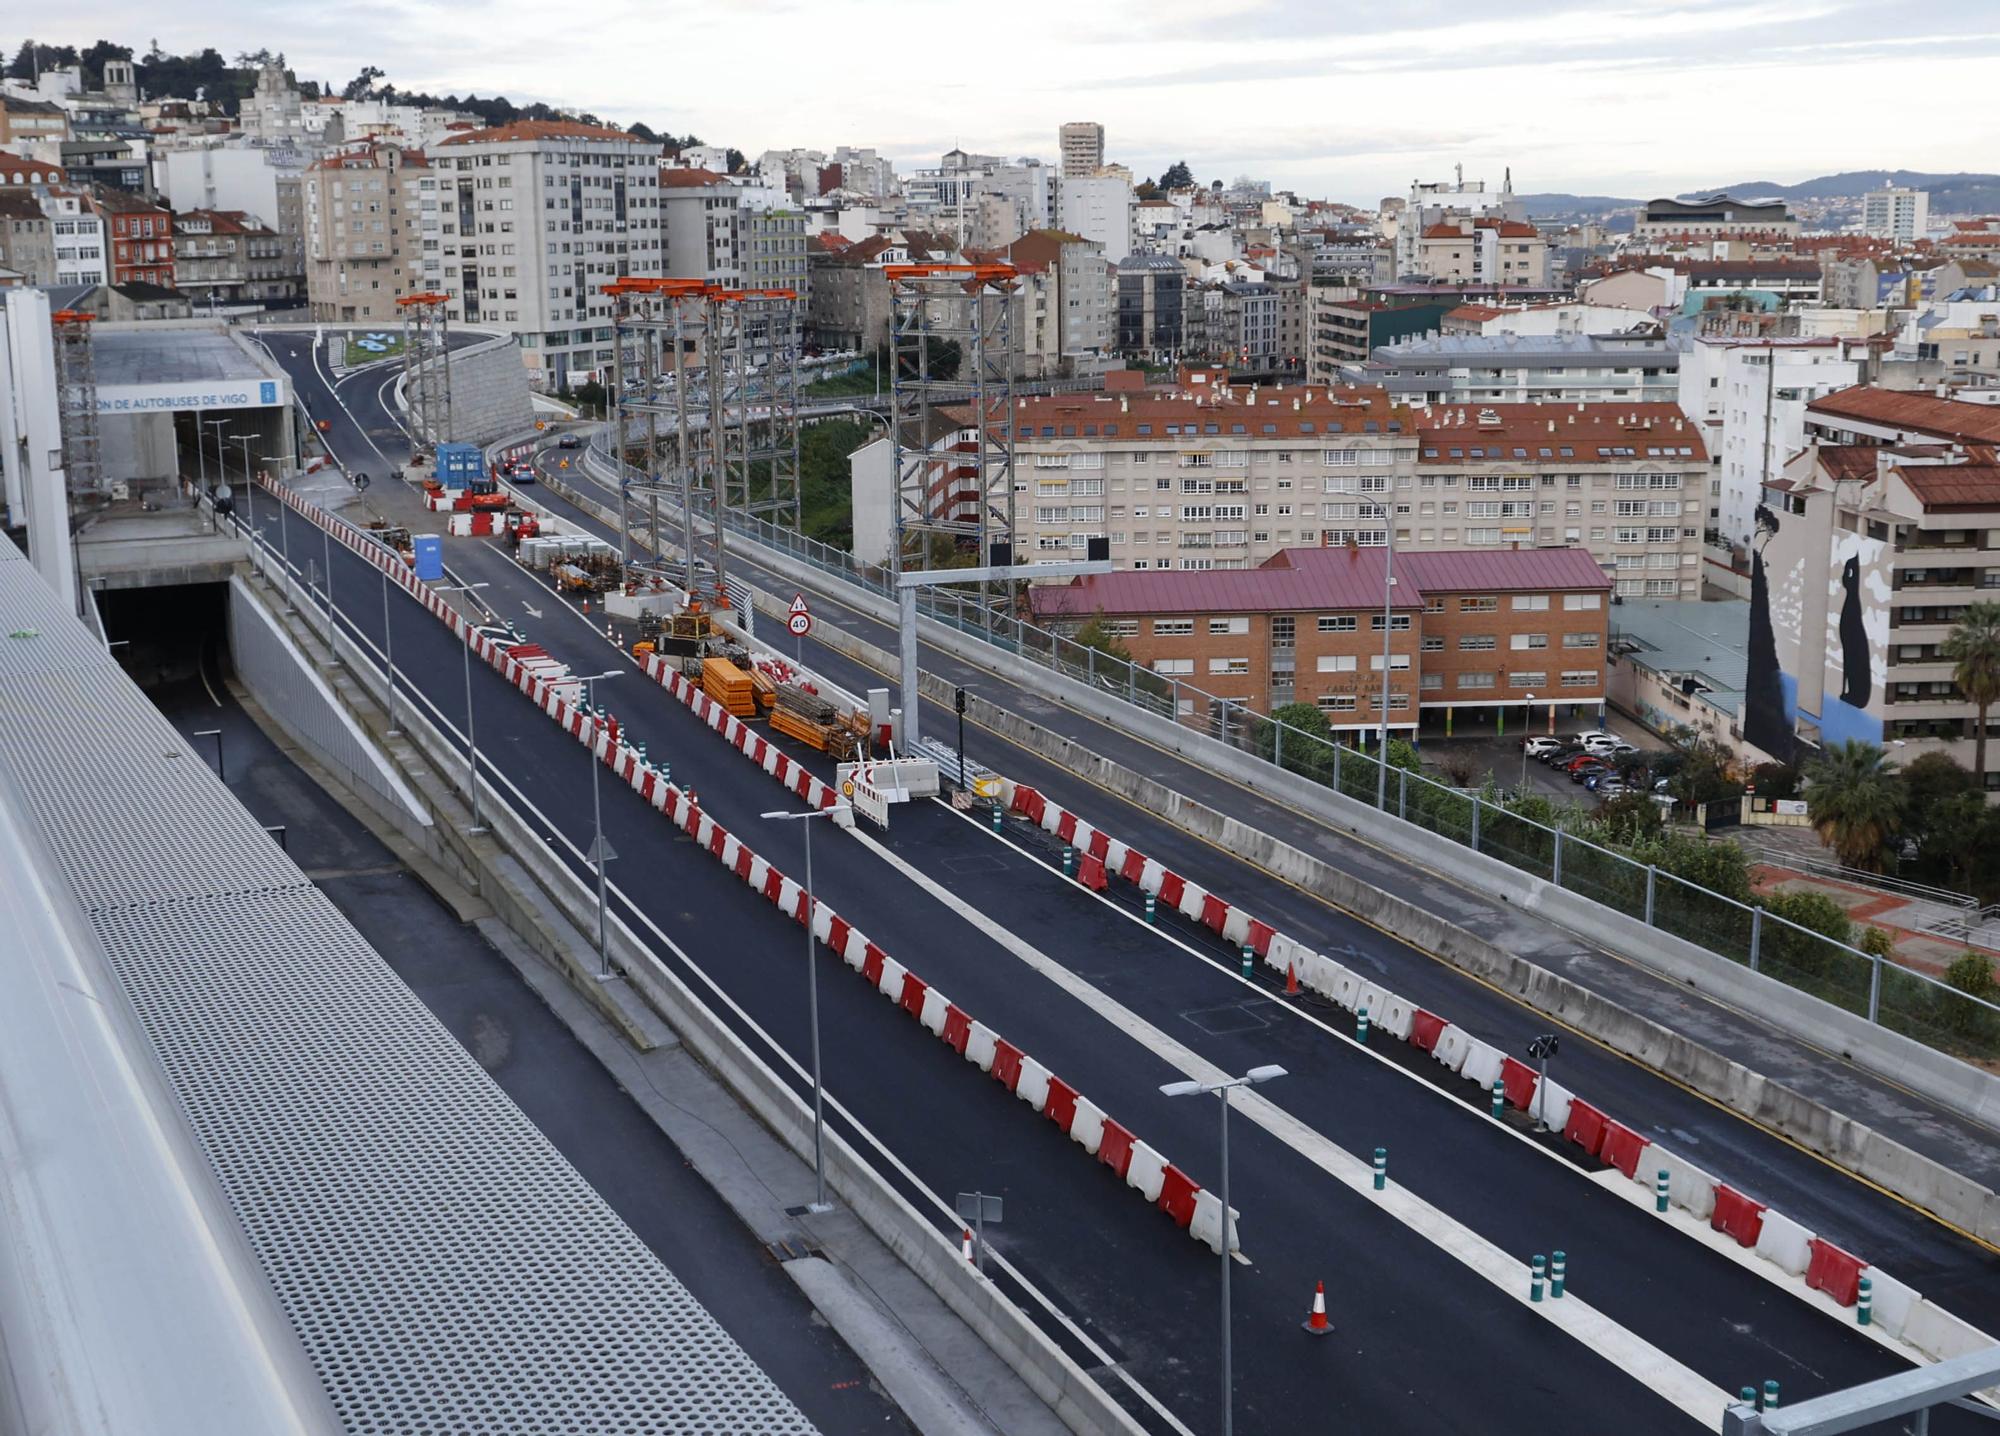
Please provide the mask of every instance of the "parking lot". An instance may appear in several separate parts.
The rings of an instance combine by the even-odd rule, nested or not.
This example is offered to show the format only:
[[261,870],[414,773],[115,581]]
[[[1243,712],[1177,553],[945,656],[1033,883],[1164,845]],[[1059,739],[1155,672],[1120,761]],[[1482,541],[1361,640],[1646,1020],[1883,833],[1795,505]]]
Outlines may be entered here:
[[[1446,753],[1469,754],[1478,766],[1472,782],[1481,784],[1489,772],[1497,786],[1511,790],[1521,782],[1524,772],[1521,733],[1513,727],[1502,737],[1488,731],[1471,736],[1425,733],[1419,747],[1427,763],[1437,765]],[[1664,750],[1667,744],[1632,720],[1613,714],[1604,721],[1585,719],[1560,722],[1555,730],[1558,737],[1598,728],[1611,732],[1642,751]],[[1530,759],[1524,766],[1527,789],[1557,801],[1595,802],[1595,795],[1544,763]],[[1544,736],[1549,732],[1546,724],[1538,724],[1532,736]]]

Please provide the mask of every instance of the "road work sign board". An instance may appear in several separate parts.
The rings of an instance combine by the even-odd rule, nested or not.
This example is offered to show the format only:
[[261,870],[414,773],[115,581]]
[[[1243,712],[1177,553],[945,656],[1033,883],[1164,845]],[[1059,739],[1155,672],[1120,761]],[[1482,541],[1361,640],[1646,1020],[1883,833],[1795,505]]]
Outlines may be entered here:
[[839,793],[850,802],[855,811],[886,830],[889,822],[889,805],[887,797],[857,772],[839,780]]

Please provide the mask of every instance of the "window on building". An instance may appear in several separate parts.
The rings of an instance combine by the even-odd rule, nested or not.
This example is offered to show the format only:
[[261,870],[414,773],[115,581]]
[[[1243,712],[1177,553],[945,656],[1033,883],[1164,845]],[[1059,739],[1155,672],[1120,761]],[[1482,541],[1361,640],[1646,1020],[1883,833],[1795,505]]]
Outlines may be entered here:
[[[1390,631],[1401,632],[1409,631],[1411,624],[1411,616],[1407,614],[1390,615]],[[1373,614],[1370,623],[1371,630],[1378,632],[1383,630],[1383,615]]]
[[1356,672],[1358,667],[1357,656],[1350,654],[1337,654],[1335,655],[1321,655],[1316,658],[1316,671],[1322,673]]
[[1496,674],[1492,672],[1460,672],[1457,676],[1457,687],[1461,690],[1472,690],[1491,689],[1495,687]]
[[1247,616],[1229,616],[1208,619],[1208,632],[1212,635],[1240,635],[1247,634],[1249,630],[1249,620]]
[[1462,596],[1459,600],[1459,611],[1463,613],[1498,611],[1498,597],[1490,594],[1480,596]]
[[1155,618],[1152,622],[1152,632],[1155,637],[1178,636],[1192,636],[1194,629],[1194,620],[1190,618],[1182,619],[1165,619]]

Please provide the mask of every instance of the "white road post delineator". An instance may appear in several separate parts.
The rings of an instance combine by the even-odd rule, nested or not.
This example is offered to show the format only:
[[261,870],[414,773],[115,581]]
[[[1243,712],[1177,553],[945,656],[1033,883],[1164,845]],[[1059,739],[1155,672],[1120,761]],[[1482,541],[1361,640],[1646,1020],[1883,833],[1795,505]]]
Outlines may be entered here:
[[941,585],[1008,581],[1025,577],[1071,577],[1110,573],[1113,565],[1107,560],[1066,560],[1042,563],[904,572],[896,574],[902,725],[898,746],[906,751],[918,736],[918,683],[916,590]]

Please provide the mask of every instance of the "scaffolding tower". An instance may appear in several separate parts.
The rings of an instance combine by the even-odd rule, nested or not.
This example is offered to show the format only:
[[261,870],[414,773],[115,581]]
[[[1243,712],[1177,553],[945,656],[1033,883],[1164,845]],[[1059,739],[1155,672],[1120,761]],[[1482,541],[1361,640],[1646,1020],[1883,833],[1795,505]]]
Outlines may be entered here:
[[647,384],[628,387],[619,376],[619,447],[629,464],[634,444],[628,416],[644,416],[642,477],[622,471],[628,515],[632,498],[645,498],[650,506],[648,521],[656,542],[660,538],[659,503],[662,496],[679,512],[680,577],[690,595],[726,607],[724,531],[731,519],[797,527],[800,506],[798,395],[801,305],[791,290],[735,290],[682,279],[626,279],[610,289],[625,305],[618,328],[646,338],[619,344],[620,363],[644,350]]
[[102,466],[98,422],[98,401],[91,327],[95,315],[66,309],[51,314],[58,395],[58,414],[66,488],[71,496],[104,497],[108,492]]
[[425,291],[396,300],[403,314],[403,395],[420,448],[450,441],[452,427],[451,375],[448,359],[448,294]]
[[945,566],[957,554],[975,555],[976,564],[1010,565],[1015,524],[1012,423],[1013,385],[1017,356],[1013,316],[1019,273],[1009,264],[959,264],[890,265],[886,272],[892,299],[890,343],[891,385],[890,433],[893,456],[895,533],[890,562],[893,573]]

